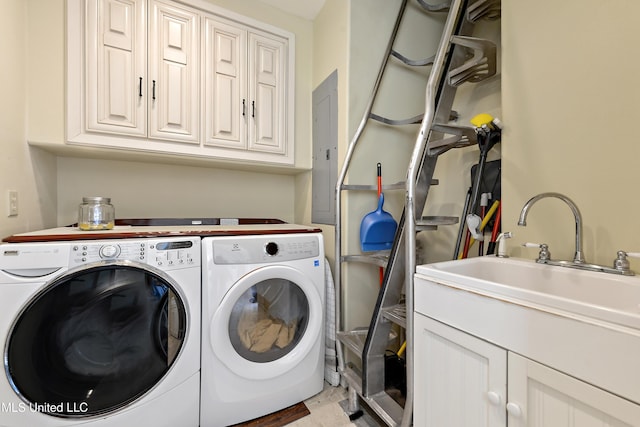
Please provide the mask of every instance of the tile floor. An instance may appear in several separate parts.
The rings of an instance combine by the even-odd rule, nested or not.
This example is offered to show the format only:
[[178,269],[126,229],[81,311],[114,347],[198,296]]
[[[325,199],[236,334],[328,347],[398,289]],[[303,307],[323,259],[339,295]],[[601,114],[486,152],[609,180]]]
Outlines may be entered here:
[[375,420],[370,414],[363,410],[363,415],[352,421],[346,411],[348,407],[348,399],[347,390],[342,387],[333,387],[326,383],[325,384],[324,390],[319,394],[308,399],[304,402],[311,414],[287,425],[287,427],[343,427],[347,426],[366,427],[382,427],[384,424]]

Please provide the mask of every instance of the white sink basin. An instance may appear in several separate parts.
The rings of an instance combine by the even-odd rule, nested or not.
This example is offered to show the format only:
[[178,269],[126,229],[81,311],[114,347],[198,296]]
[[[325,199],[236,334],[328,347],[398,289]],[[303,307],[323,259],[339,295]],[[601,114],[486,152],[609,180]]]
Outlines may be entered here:
[[449,261],[418,266],[416,272],[430,280],[447,285],[501,299],[513,300],[561,310],[566,312],[640,329],[640,276],[625,276],[538,264],[531,260],[485,256],[463,260]]

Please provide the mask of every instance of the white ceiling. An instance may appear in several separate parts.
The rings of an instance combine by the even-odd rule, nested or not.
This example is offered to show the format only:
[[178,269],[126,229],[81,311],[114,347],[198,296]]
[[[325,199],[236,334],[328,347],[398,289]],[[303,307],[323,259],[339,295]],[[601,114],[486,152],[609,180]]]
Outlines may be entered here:
[[324,5],[325,0],[259,0],[265,3],[291,14],[302,17],[309,20],[314,20],[318,13]]

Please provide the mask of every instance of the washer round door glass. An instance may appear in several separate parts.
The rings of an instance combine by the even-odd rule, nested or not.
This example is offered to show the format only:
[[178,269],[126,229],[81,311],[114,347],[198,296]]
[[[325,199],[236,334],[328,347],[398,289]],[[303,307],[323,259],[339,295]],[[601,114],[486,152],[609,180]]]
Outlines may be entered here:
[[212,348],[220,359],[232,370],[243,377],[255,379],[262,379],[281,375],[301,361],[318,341],[323,317],[321,297],[312,281],[296,269],[283,266],[271,266],[258,269],[244,276],[226,294],[214,316],[211,328]]
[[236,352],[249,361],[262,363],[277,360],[292,350],[299,342],[306,330],[309,320],[309,305],[306,297],[301,288],[294,283],[284,279],[272,278],[260,282],[252,286],[242,294],[233,307],[230,318],[228,331],[231,342]]
[[31,410],[63,417],[84,417],[100,415],[119,409],[131,403],[153,388],[168,371],[180,351],[186,330],[186,309],[171,279],[142,265],[127,263],[113,263],[80,270],[57,279],[36,296],[22,311],[12,328],[5,353],[5,370],[14,389],[29,405]]

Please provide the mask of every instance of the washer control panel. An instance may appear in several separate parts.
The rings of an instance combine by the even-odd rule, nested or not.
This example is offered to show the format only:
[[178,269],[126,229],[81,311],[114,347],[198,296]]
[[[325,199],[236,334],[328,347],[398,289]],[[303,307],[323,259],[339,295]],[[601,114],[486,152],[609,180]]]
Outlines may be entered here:
[[215,264],[244,264],[267,263],[280,263],[294,260],[318,257],[320,253],[319,239],[316,235],[297,235],[289,236],[283,235],[271,236],[267,235],[258,237],[254,236],[249,237],[243,236],[219,238],[212,238],[213,251]]
[[200,238],[172,238],[170,239],[128,239],[104,241],[86,241],[74,243],[71,247],[71,266],[75,266],[93,262],[113,260],[129,260],[151,265],[164,270],[200,265]]

